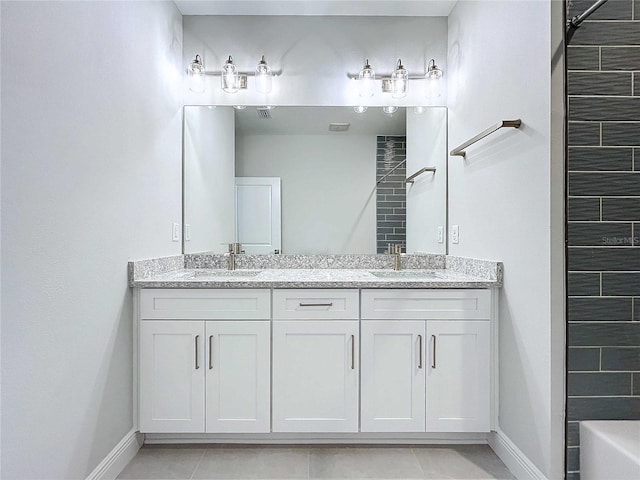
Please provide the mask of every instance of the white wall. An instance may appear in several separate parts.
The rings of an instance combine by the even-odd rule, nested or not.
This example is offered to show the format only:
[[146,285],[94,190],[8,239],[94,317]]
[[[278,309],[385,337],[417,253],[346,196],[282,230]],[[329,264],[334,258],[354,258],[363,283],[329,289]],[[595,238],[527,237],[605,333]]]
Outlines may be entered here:
[[180,254],[180,244],[171,242],[171,222],[180,222],[182,42],[182,18],[172,2],[2,2],[2,383],[2,478],[62,479],[84,478],[132,428],[132,304],[126,269],[128,259]]
[[[354,16],[332,17],[258,16],[184,16],[184,51],[183,64],[185,68],[198,53],[202,58],[208,71],[220,71],[228,55],[232,55],[239,71],[254,72],[261,55],[265,55],[267,61],[274,71],[281,70],[282,75],[274,80],[274,91],[268,95],[258,94],[251,89],[253,78],[249,78],[249,90],[227,95],[220,89],[220,77],[208,76],[205,94],[197,94],[186,90],[185,100],[186,104],[313,105],[385,105],[391,95],[378,93],[366,102],[357,95],[355,81],[349,80],[347,74],[359,74],[367,57],[378,75],[389,76],[400,57],[411,75],[425,74],[427,62],[433,57],[446,72],[447,17],[362,17]],[[396,105],[428,105],[421,83],[410,82],[408,97],[397,101]]]
[[282,219],[282,252],[286,254],[305,254],[376,253],[376,200],[375,193],[376,171],[376,136],[372,135],[250,135],[237,137],[236,176],[281,177]]
[[451,254],[504,261],[504,287],[500,293],[500,365],[499,428],[547,478],[562,478],[562,431],[552,426],[552,415],[562,411],[562,395],[551,391],[551,354],[551,330],[556,311],[552,312],[550,288],[552,276],[556,280],[559,270],[551,269],[551,244],[561,238],[562,224],[552,212],[562,211],[561,199],[551,204],[551,192],[563,178],[551,178],[551,149],[551,92],[551,14],[550,1],[460,1],[449,16],[449,149],[453,148],[500,120],[521,118],[524,124],[519,130],[509,129],[503,130],[467,149],[467,158],[449,157],[449,224],[460,226],[460,245],[449,244]]
[[206,108],[186,106],[184,112],[185,119],[184,138],[184,223],[189,225],[191,231],[190,240],[185,242],[185,253],[212,251],[223,253],[228,252],[227,244],[235,242],[235,132],[234,111],[233,107]]

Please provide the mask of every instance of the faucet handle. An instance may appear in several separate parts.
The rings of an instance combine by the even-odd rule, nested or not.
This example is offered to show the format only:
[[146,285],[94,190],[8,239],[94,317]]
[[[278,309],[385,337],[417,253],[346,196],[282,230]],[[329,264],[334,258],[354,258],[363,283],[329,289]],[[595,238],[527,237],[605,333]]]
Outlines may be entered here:
[[402,245],[400,244],[396,244],[394,253],[397,254],[401,254],[402,252]]

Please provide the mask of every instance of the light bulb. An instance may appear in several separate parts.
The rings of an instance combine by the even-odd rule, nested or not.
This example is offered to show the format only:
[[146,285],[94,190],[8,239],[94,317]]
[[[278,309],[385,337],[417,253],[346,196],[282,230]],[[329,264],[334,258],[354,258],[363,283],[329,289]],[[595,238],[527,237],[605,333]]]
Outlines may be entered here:
[[360,72],[358,78],[358,83],[359,95],[362,97],[369,97],[374,95],[375,79],[375,72],[369,64],[368,59],[367,59],[363,68]]
[[427,81],[426,90],[425,94],[427,98],[438,98],[441,94],[441,83],[440,81],[444,73],[438,67],[435,63],[435,59],[431,59],[428,68],[426,76]]
[[247,108],[247,106],[245,105],[234,105],[234,109],[239,110],[243,110]]
[[256,82],[256,89],[258,92],[267,94],[271,92],[272,88],[272,75],[271,70],[268,66],[263,55],[256,69],[256,74],[255,78]]
[[366,112],[368,109],[368,107],[366,106],[353,106],[355,113],[361,114]]
[[383,111],[385,115],[392,116],[398,109],[398,107],[396,106],[383,106]]
[[417,114],[422,114],[426,111],[426,107],[422,106],[415,106],[413,109],[414,113]]
[[233,62],[232,55],[228,59],[223,66],[221,79],[222,85],[222,89],[227,93],[235,93],[238,91],[239,83],[239,79],[236,67]]
[[195,58],[188,68],[189,87],[193,92],[200,93],[204,92],[205,68],[199,55],[196,55]]
[[407,95],[408,79],[408,72],[402,64],[401,59],[398,59],[397,66],[391,76],[392,92],[392,98],[402,98]]

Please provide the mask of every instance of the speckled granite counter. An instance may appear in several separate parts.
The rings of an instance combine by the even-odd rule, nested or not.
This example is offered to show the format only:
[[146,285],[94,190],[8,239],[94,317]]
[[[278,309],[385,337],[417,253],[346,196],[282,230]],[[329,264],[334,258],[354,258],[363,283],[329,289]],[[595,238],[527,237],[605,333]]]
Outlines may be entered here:
[[198,256],[190,255],[169,257],[129,263],[129,284],[135,288],[489,288],[502,286],[502,263],[438,255],[407,255],[402,257],[404,270],[397,271],[391,270],[392,258],[388,255],[322,255],[306,256],[296,255],[238,256],[238,269],[231,271],[224,268],[228,260],[225,255],[203,254]]

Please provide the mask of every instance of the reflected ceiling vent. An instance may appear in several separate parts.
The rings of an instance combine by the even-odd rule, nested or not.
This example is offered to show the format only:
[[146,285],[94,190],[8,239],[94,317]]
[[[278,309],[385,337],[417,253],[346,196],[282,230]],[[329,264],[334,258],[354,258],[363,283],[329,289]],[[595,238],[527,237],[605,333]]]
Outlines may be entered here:
[[258,118],[263,119],[270,119],[272,118],[271,109],[272,108],[266,107],[256,107]]
[[336,132],[345,132],[349,129],[350,125],[350,123],[330,123],[329,126],[329,131]]

